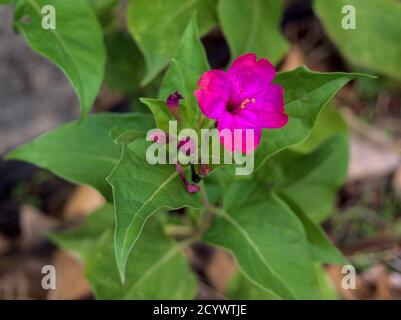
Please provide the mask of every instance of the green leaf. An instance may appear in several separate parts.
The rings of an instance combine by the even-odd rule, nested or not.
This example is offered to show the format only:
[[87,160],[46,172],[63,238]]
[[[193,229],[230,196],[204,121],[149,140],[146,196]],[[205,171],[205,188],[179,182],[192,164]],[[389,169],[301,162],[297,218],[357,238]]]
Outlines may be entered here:
[[143,131],[135,130],[131,130],[124,128],[118,127],[114,127],[109,131],[109,135],[112,140],[117,144],[119,145],[125,143],[129,143],[137,139],[141,138],[145,139],[146,135],[147,134]]
[[[14,25],[23,35],[32,49],[50,60],[61,69],[70,81],[79,98],[81,106],[81,117],[88,113],[98,93],[103,77],[106,58],[101,28],[91,5],[86,1],[44,0],[16,0]],[[53,5],[56,10],[56,30],[46,30],[42,28],[42,8],[47,5]]]
[[246,53],[251,52],[255,53],[258,57],[265,57],[275,64],[279,62],[287,51],[289,46],[288,43],[281,33],[281,22],[283,10],[283,4],[281,0],[253,0],[249,1],[237,0],[220,0],[218,7],[218,15],[222,28],[224,34],[231,49],[232,57],[233,58]]
[[114,256],[113,239],[114,210],[112,206],[108,205],[89,216],[85,222],[79,229],[62,233],[50,233],[50,238],[59,245],[68,250],[77,253],[85,263],[85,273],[98,299],[194,299],[197,289],[197,281],[190,269],[182,252],[181,246],[165,236],[160,225],[156,220],[152,220],[147,223],[143,230],[141,239],[137,242],[137,249],[130,257],[126,275],[125,285],[121,284],[117,267],[113,262]]
[[[363,68],[366,68],[387,75],[396,79],[401,80],[401,46],[399,45],[401,42],[401,2],[394,0],[382,0],[379,5],[377,0],[341,0],[335,1],[319,0],[315,0],[314,8],[330,38],[336,45],[344,56],[352,63]],[[343,29],[342,25],[342,21],[346,15],[342,13],[342,8],[347,5],[354,6],[356,14],[356,29]]]
[[193,126],[196,116],[201,113],[194,95],[194,92],[197,87],[197,82],[199,81],[201,74],[210,69],[205,50],[201,41],[196,20],[196,15],[193,15],[185,31],[179,47],[170,67],[167,72],[163,80],[159,95],[160,99],[165,101],[170,94],[177,90],[184,96],[183,104],[185,108],[185,112],[181,111],[184,121]]
[[150,82],[162,69],[166,67],[169,61],[174,55],[178,47],[185,28],[194,12],[197,11],[200,21],[200,34],[204,35],[216,24],[215,11],[216,0],[153,0],[150,6],[148,0],[130,0],[127,11],[127,18],[128,28],[136,41],[145,58],[147,67],[147,75],[143,81],[145,85]]
[[170,111],[167,106],[166,102],[161,100],[148,98],[140,98],[140,101],[146,105],[151,111],[154,117],[156,125],[157,128],[162,129],[165,133],[169,132],[169,121],[174,119],[171,112]]
[[280,151],[303,142],[307,139],[314,125],[316,120],[322,109],[345,84],[354,79],[369,76],[358,74],[336,73],[322,73],[312,72],[304,67],[302,67],[290,72],[281,73],[276,76],[275,82],[283,86],[285,95],[285,110],[289,117],[289,121],[287,125],[281,129],[269,130],[264,130],[262,140],[259,147],[255,152],[255,170],[259,169],[268,158]]
[[348,164],[348,137],[346,133],[335,135],[319,146],[316,150],[309,154],[302,153],[291,150],[284,151],[269,159],[258,174],[265,181],[272,183],[275,189],[283,192],[295,201],[307,215],[311,219],[316,222],[320,222],[326,218],[332,211],[337,192],[346,180]]
[[0,4],[11,4],[13,1],[14,0],[0,0]]
[[137,90],[140,86],[140,82],[145,72],[144,60],[139,50],[129,34],[117,31],[119,32],[112,32],[106,35],[105,36],[105,43],[107,51],[107,61],[105,77],[104,81],[106,86],[111,89],[126,94],[131,94]]
[[87,184],[92,186],[99,190],[108,200],[111,200],[111,189],[105,179],[119,160],[120,156],[120,152],[119,148],[109,137],[109,130],[116,126],[145,132],[154,126],[151,116],[143,114],[123,114],[99,113],[89,116],[79,125],[75,122],[71,122],[42,135],[33,141],[22,146],[6,155],[6,159],[15,159],[30,162],[38,166],[49,170],[55,174],[71,182],[79,184]]
[[334,103],[330,103],[325,106],[319,115],[317,120],[309,136],[306,141],[291,148],[291,150],[297,151],[303,153],[309,153],[315,150],[318,146],[329,138],[336,134],[343,133],[348,133],[348,128],[346,123],[340,112],[338,107]]
[[142,140],[137,140],[128,145],[123,145],[122,157],[120,161],[107,179],[112,186],[116,213],[116,220],[115,243],[116,259],[121,278],[123,281],[128,257],[133,247],[139,238],[143,227],[150,216],[161,208],[176,209],[186,206],[200,207],[199,195],[192,195],[187,192],[173,165],[150,165],[146,159],[146,154],[149,144]]
[[343,264],[347,264],[348,262],[344,257],[340,251],[332,244],[330,240],[322,229],[312,221],[292,199],[286,195],[281,193],[279,195],[281,199],[285,202],[297,216],[303,225],[305,230],[312,254],[314,260],[318,262],[326,263]]
[[[207,58],[206,52],[200,38],[199,29],[198,31],[197,15],[193,14],[191,19],[186,27],[186,28],[174,57],[174,59],[200,76],[204,72],[210,68]],[[181,84],[180,78],[177,80],[171,72],[171,70],[168,70],[163,80],[163,84],[161,90],[160,95],[162,99],[166,99],[169,93],[177,89]]]
[[257,286],[250,281],[239,271],[233,278],[230,282],[226,295],[227,299],[238,300],[280,300],[280,297],[271,292]]
[[223,204],[224,209],[205,235],[205,240],[211,244],[226,248],[234,254],[241,270],[254,284],[263,289],[272,292],[281,298],[288,299],[296,298],[305,299],[311,299],[318,298],[318,282],[311,256],[306,234],[301,223],[297,217],[283,201],[262,184],[258,184],[254,179],[244,182],[232,183],[225,192]]

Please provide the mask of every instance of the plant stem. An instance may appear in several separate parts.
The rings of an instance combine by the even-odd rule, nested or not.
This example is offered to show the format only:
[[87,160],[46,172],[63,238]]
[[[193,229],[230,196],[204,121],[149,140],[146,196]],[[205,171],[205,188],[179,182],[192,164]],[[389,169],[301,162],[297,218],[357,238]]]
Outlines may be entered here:
[[203,236],[208,229],[212,223],[215,216],[221,214],[222,209],[213,205],[209,202],[206,190],[202,180],[199,185],[200,187],[200,192],[201,200],[205,208],[205,209],[198,220],[196,229],[190,238],[185,239],[181,244],[189,245],[195,242],[202,240]]

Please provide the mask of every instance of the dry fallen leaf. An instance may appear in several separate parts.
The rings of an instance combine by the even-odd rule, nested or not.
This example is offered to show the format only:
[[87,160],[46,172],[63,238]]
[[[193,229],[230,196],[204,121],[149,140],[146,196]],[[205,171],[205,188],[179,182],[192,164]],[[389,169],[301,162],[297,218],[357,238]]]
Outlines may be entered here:
[[370,298],[377,300],[389,300],[393,298],[389,290],[388,272],[386,267],[381,264],[377,264],[364,271],[361,276],[361,279],[369,286],[375,289],[374,295]]
[[385,176],[393,172],[401,163],[401,148],[400,144],[389,137],[380,129],[372,126],[362,121],[356,117],[350,109],[343,108],[342,114],[350,129],[350,161],[348,175],[349,180],[355,180],[365,178],[378,177]]
[[20,218],[21,240],[21,248],[26,249],[31,248],[45,241],[46,239],[44,235],[45,231],[56,229],[59,225],[58,221],[53,218],[49,216],[44,214],[37,209],[31,206],[23,205],[20,210]]
[[65,207],[63,215],[67,221],[71,221],[78,220],[86,216],[101,207],[105,204],[105,200],[103,196],[95,189],[89,186],[83,185],[77,187],[68,201]]
[[215,249],[210,261],[205,269],[205,273],[212,287],[216,289],[219,293],[224,294],[232,277],[236,274],[237,268],[234,260],[228,252],[221,249]]
[[388,281],[390,290],[395,299],[400,300],[401,298],[401,273],[397,272],[391,272],[388,277]]
[[392,150],[379,145],[351,131],[350,140],[350,161],[348,175],[348,180],[354,180],[366,178],[385,176],[394,171],[400,163],[401,159],[399,154]]
[[328,275],[334,284],[338,293],[340,297],[346,300],[350,300],[369,299],[372,295],[368,285],[363,281],[359,275],[356,275],[356,284],[354,289],[343,288],[342,283],[344,278],[344,274],[340,271],[342,271],[342,266],[336,265],[329,265],[326,270]]
[[390,289],[390,285],[388,276],[388,272],[389,271],[385,270],[380,274],[380,276],[376,284],[376,295],[375,300],[393,300],[392,293],[391,295]]
[[0,235],[0,256],[4,254],[9,250],[11,245],[10,240],[6,238],[6,237],[1,234]]
[[302,50],[297,46],[293,46],[290,50],[285,59],[280,69],[280,71],[290,71],[295,69],[305,64],[305,59]]
[[90,287],[84,275],[84,266],[79,260],[67,252],[59,250],[54,255],[53,262],[56,272],[56,290],[49,290],[48,297],[49,300],[73,300],[85,298],[86,296],[90,295]]
[[43,266],[49,264],[50,261],[46,255],[36,256],[29,254],[14,253],[0,258],[0,299],[45,299],[47,292],[41,287],[41,282],[43,275],[41,272]]
[[26,274],[20,270],[13,270],[3,275],[0,279],[0,299],[9,300],[24,300],[30,298],[29,293],[29,289],[30,285],[29,280]]

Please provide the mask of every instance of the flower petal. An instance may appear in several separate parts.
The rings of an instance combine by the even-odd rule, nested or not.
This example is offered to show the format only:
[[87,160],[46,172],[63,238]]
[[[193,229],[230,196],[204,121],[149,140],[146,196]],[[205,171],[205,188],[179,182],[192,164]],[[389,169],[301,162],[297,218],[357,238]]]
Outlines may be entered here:
[[288,123],[288,116],[284,113],[272,113],[257,111],[249,111],[243,112],[238,114],[237,116],[242,119],[250,123],[254,126],[261,129],[265,128],[270,129],[282,128],[284,126]]
[[261,128],[280,128],[286,125],[288,121],[288,117],[284,112],[284,99],[283,88],[279,85],[275,84],[271,84],[263,91],[257,94],[254,99],[251,100],[245,105],[243,110],[237,111],[237,116],[241,118],[243,122],[249,122],[248,126],[254,125],[253,126]]
[[247,98],[253,98],[258,93],[264,90],[271,82],[275,76],[275,68],[268,60],[263,58],[257,61],[256,55],[252,53],[248,53],[237,58],[228,70],[227,74],[230,78],[233,84],[233,95],[231,101],[235,104],[241,104],[242,101]]
[[220,137],[221,142],[224,146],[226,148],[231,151],[239,151],[243,153],[247,153],[251,152],[256,149],[260,142],[261,138],[262,130],[259,128],[255,128],[252,124],[237,116],[229,113],[225,113],[219,118],[218,125],[218,129]]
[[260,103],[261,104],[266,104],[266,106],[262,108],[270,112],[284,112],[284,90],[282,86],[277,84],[270,84],[265,90],[257,94],[255,97],[256,104]]
[[195,95],[198,101],[201,111],[209,118],[214,119],[218,119],[220,115],[224,112],[227,104],[228,104],[231,94],[231,82],[224,71],[220,70],[211,70],[204,73],[198,83],[199,88],[195,91]]

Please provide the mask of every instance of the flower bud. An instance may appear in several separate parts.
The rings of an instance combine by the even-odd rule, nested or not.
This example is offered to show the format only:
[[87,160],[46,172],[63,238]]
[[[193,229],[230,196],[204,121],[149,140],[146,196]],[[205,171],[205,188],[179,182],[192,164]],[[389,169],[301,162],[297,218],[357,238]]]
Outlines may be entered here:
[[211,170],[210,166],[206,164],[200,164],[199,167],[199,175],[203,177],[208,176],[210,174]]
[[186,189],[189,193],[195,193],[200,191],[200,187],[199,186],[195,184],[189,183],[185,175],[184,169],[183,169],[181,165],[177,162],[176,165],[176,170],[178,173]]
[[178,91],[173,92],[175,93],[170,94],[167,98],[166,103],[170,111],[177,120],[179,120],[179,108],[180,100],[184,98]]

